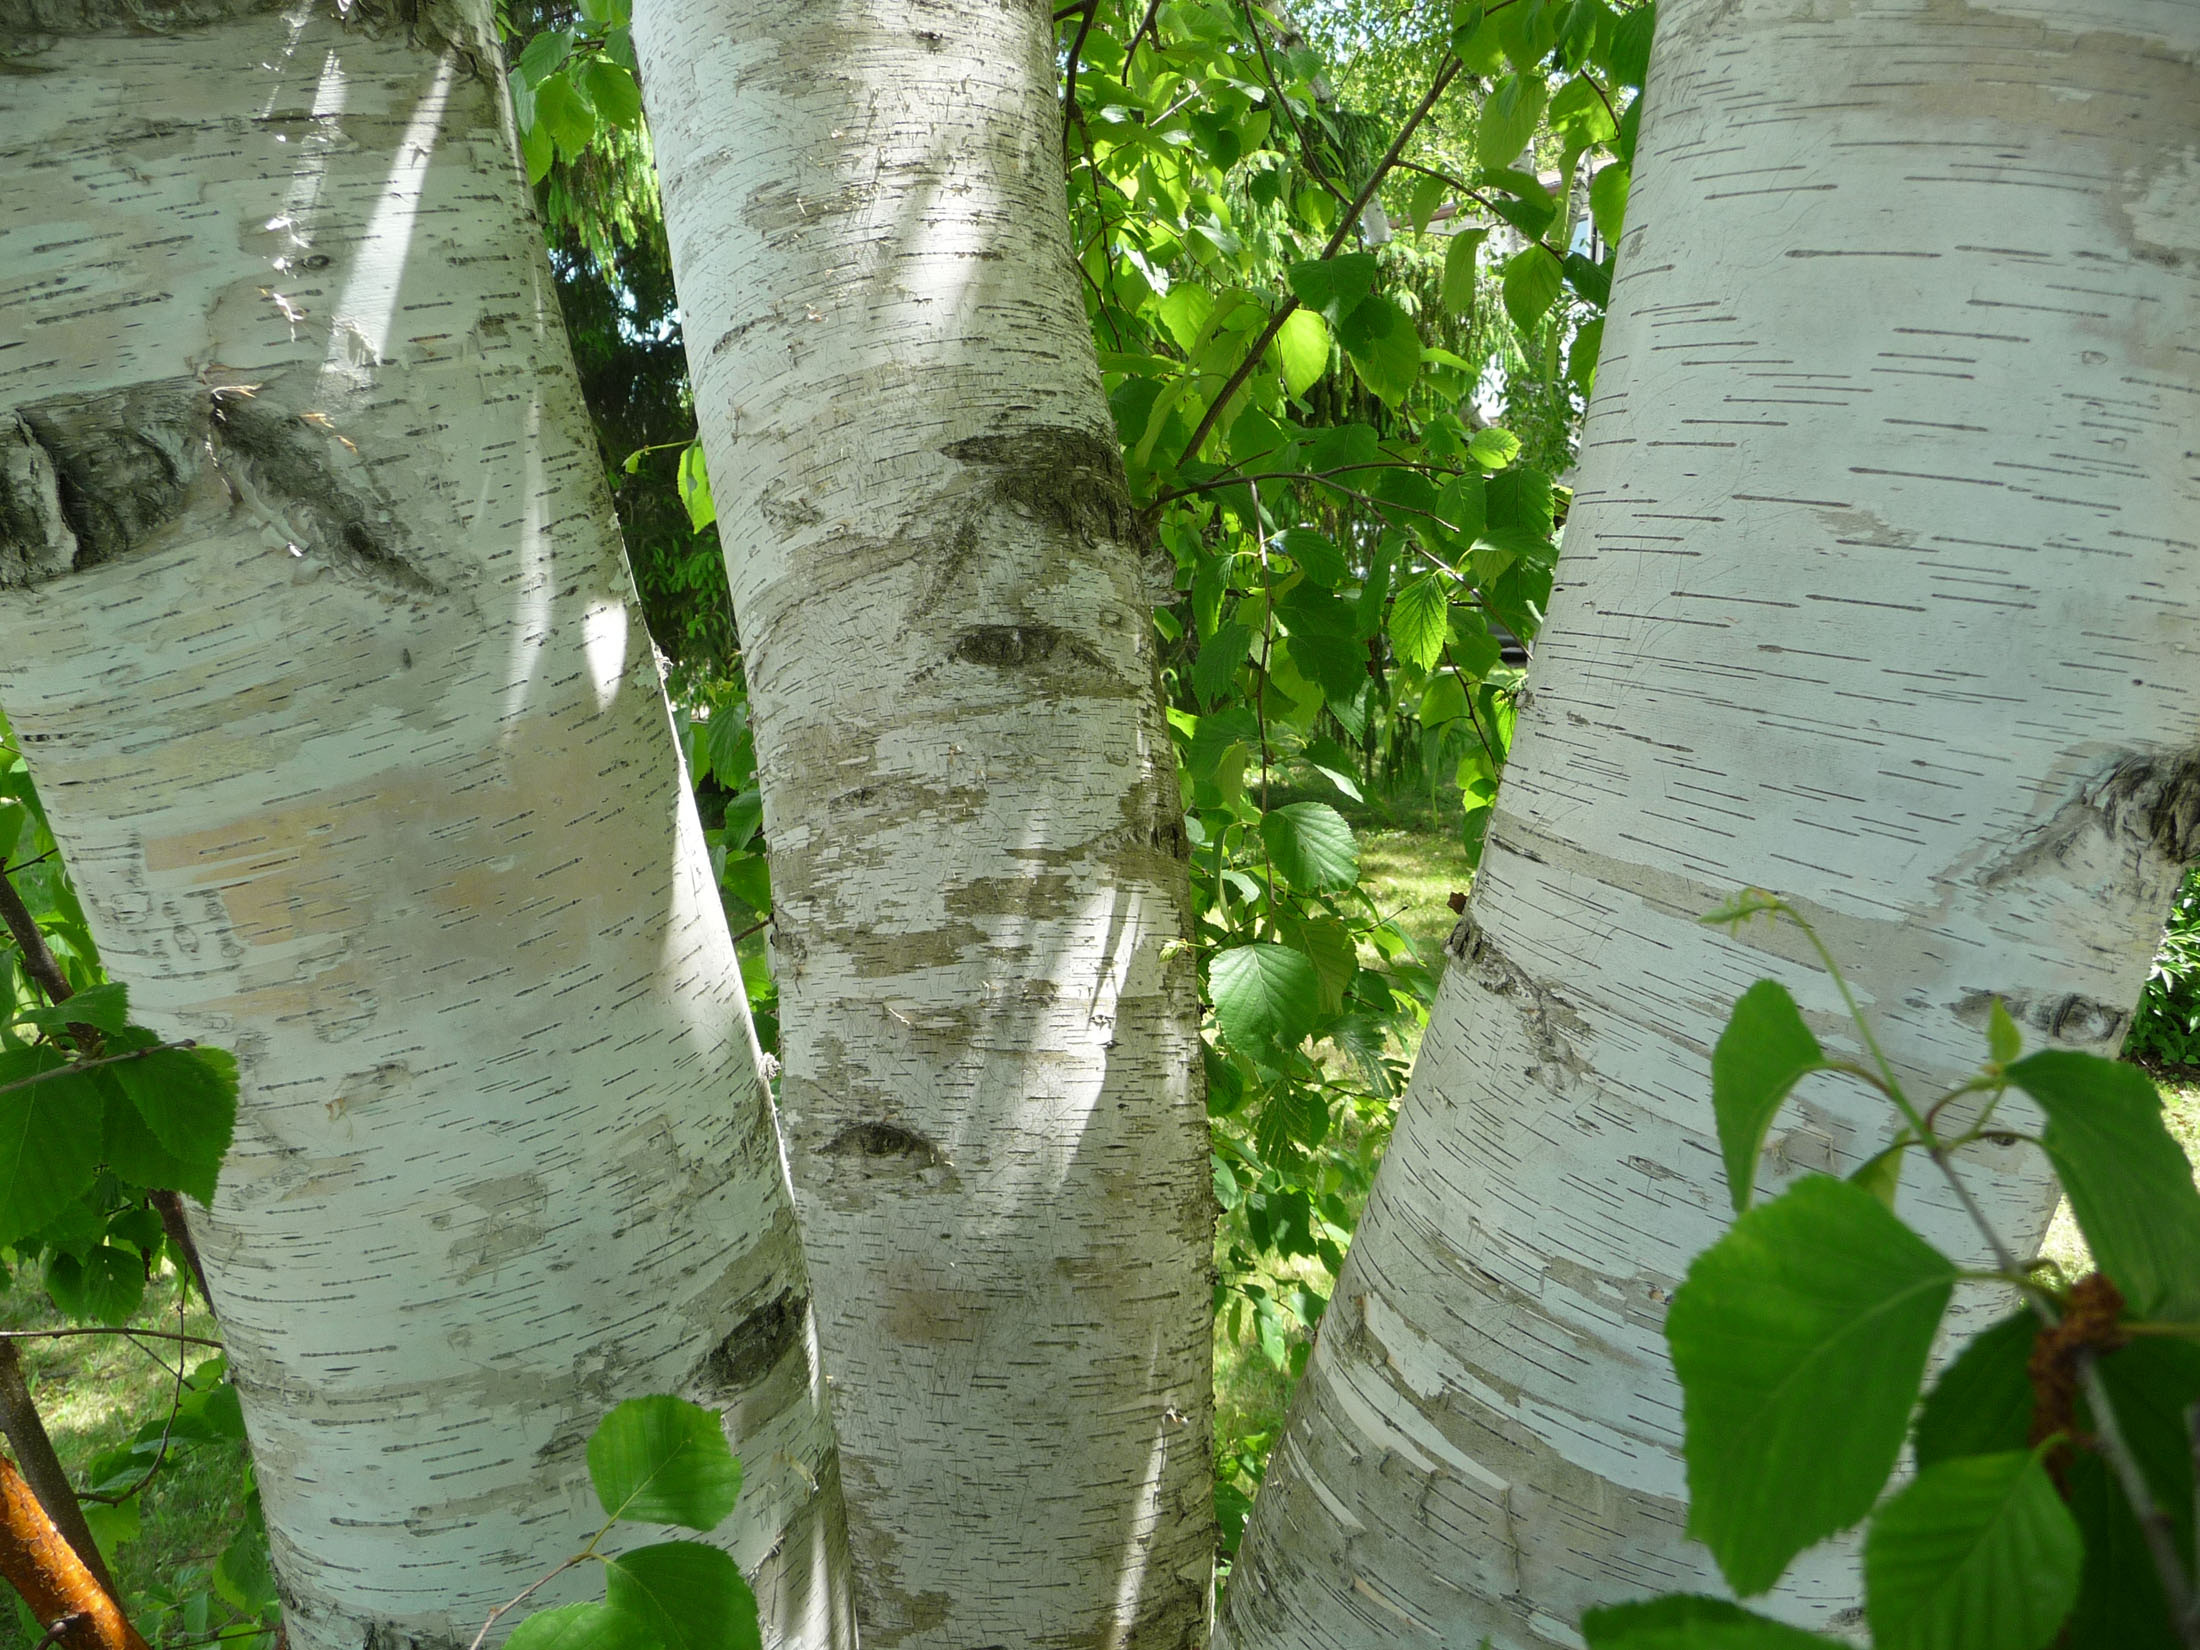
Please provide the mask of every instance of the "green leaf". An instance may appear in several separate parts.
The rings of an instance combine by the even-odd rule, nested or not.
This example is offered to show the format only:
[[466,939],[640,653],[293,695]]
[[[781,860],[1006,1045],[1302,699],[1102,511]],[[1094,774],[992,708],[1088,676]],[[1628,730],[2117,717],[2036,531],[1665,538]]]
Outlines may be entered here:
[[128,1023],[127,990],[123,984],[107,983],[78,991],[61,1004],[19,1015],[19,1021],[59,1031],[72,1022],[85,1024],[110,1035],[122,1032]]
[[1446,671],[1434,677],[1421,698],[1416,714],[1425,729],[1434,730],[1465,716],[1468,710],[1466,691],[1459,677],[1454,672]]
[[566,60],[572,49],[573,37],[569,32],[561,30],[546,30],[531,38],[514,63],[514,71],[530,86],[536,85]]
[[1328,537],[1311,529],[1293,527],[1277,535],[1276,542],[1283,551],[1292,557],[1305,572],[1308,579],[1325,589],[1333,591],[1348,578],[1350,570],[1342,553]]
[[579,70],[581,89],[595,112],[605,123],[615,128],[632,131],[639,127],[642,108],[641,96],[635,79],[626,69],[602,57],[589,59]]
[[1323,802],[1299,802],[1270,810],[1261,818],[1260,836],[1277,872],[1293,887],[1305,891],[1351,888],[1358,880],[1358,852],[1351,828],[1339,812]]
[[1631,184],[1631,173],[1627,166],[1614,162],[1597,172],[1590,185],[1589,198],[1592,217],[1598,232],[1608,246],[1617,247],[1623,235],[1626,207]]
[[1834,1642],[1757,1614],[1725,1600],[1692,1595],[1671,1596],[1591,1610],[1582,1617],[1582,1632],[1591,1650],[1824,1650]]
[[1399,306],[1378,294],[1363,298],[1344,319],[1338,336],[1358,375],[1371,392],[1393,407],[1400,404],[1420,374],[1422,343],[1412,321]]
[[2080,1532],[2045,1469],[2032,1451],[1955,1458],[1926,1469],[1878,1511],[1867,1535],[1864,1557],[1868,1615],[1875,1650],[2037,1650],[2049,1643],[2077,1599],[2083,1554]]
[[[0,1102],[0,1243],[12,1242],[41,1227],[68,1206],[91,1184],[100,1158],[104,1105],[100,1089],[83,1074],[43,1077],[66,1064],[51,1046],[38,1045],[0,1053]],[[44,1078],[25,1087],[8,1087],[34,1077]]]
[[1219,626],[1213,635],[1202,641],[1192,672],[1194,690],[1202,705],[1212,706],[1228,696],[1239,667],[1245,664],[1254,634],[1247,626],[1233,621]]
[[677,484],[679,493],[688,513],[692,529],[698,533],[715,521],[715,509],[702,445],[698,439],[682,450],[678,463]]
[[1514,74],[1504,75],[1482,107],[1475,153],[1481,166],[1488,168],[1508,168],[1519,158],[1535,131],[1544,107],[1547,87],[1541,74]]
[[1827,1064],[1822,1048],[1805,1024],[1788,990],[1776,981],[1760,979],[1737,1002],[1712,1056],[1713,1104],[1732,1204],[1738,1212],[1749,1205],[1756,1161],[1770,1125],[1797,1080]]
[[1476,291],[1477,251],[1487,235],[1487,229],[1461,230],[1451,236],[1446,252],[1441,294],[1444,306],[1456,316],[1470,317],[1474,309]]
[[639,1619],[667,1650],[762,1650],[755,1598],[731,1557],[718,1549],[687,1540],[641,1548],[607,1561],[608,1604]]
[[2030,1309],[2019,1309],[1974,1337],[1932,1385],[1918,1413],[1913,1442],[1920,1470],[1960,1456],[1994,1454],[2027,1448],[2034,1398],[2027,1367],[2040,1321]]
[[720,1419],[713,1411],[674,1396],[658,1395],[623,1401],[604,1417],[586,1445],[589,1474],[605,1512],[615,1519],[680,1525],[701,1531],[711,1531],[733,1511],[743,1474],[725,1439]]
[[606,1602],[585,1602],[537,1612],[525,1618],[504,1642],[504,1650],[661,1650],[661,1644],[644,1618]]
[[1409,195],[1407,217],[1416,232],[1425,231],[1434,214],[1442,207],[1450,186],[1442,176],[1424,175],[1417,179]]
[[1906,1152],[1904,1148],[1888,1148],[1868,1159],[1847,1177],[1851,1182],[1865,1189],[1890,1209],[1895,1208]]
[[2194,1186],[2192,1166],[2164,1124],[2159,1096],[2147,1075],[2132,1065],[2073,1052],[2050,1050],[2037,1053],[2004,1068],[2008,1081],[2031,1096],[2049,1117],[2041,1144],[2054,1165],[2098,1266],[2112,1279],[2135,1316],[2200,1320],[2200,1192]]
[[541,79],[535,87],[536,125],[550,136],[558,151],[569,163],[580,159],[597,130],[597,115],[569,78],[566,70],[560,68]]
[[1358,945],[1347,925],[1338,918],[1326,916],[1305,918],[1287,908],[1277,911],[1277,923],[1286,943],[1313,960],[1321,983],[1320,1013],[1325,1016],[1337,1014],[1344,1006],[1345,994],[1358,970]]
[[555,145],[548,131],[537,121],[530,118],[520,129],[522,154],[530,185],[539,184],[548,174],[555,159]]
[[[1603,58],[1604,64],[1619,84],[1639,88],[1645,86],[1656,18],[1655,6],[1646,4],[1623,13],[1613,28],[1608,49]],[[1639,110],[1640,102],[1638,98],[1633,107]]]
[[118,1052],[130,1048],[151,1050],[139,1057],[104,1068],[167,1152],[186,1162],[219,1164],[232,1141],[239,1088],[234,1058],[222,1049],[160,1049],[152,1033],[131,1027],[111,1044]]
[[102,1088],[103,1133],[101,1157],[114,1173],[132,1185],[181,1191],[206,1204],[212,1201],[218,1181],[220,1157],[186,1159],[169,1152],[154,1135],[137,1108],[112,1080],[112,1068],[103,1068],[92,1075]]
[[1468,441],[1467,456],[1472,463],[1485,470],[1501,469],[1511,464],[1519,455],[1522,445],[1518,436],[1505,429],[1492,427],[1475,431]]
[[1295,397],[1303,394],[1324,375],[1329,367],[1331,344],[1328,326],[1319,312],[1302,306],[1290,312],[1282,322],[1274,342],[1278,362],[1288,393]]
[[1421,574],[1400,589],[1392,605],[1388,630],[1392,644],[1402,662],[1420,670],[1430,670],[1440,659],[1449,634],[1449,592],[1441,578],[1433,572]]
[[1508,313],[1522,331],[1531,331],[1557,300],[1563,287],[1563,266],[1547,249],[1535,244],[1509,258],[1504,266],[1501,283],[1503,301]]
[[102,1244],[92,1249],[82,1260],[61,1251],[48,1254],[44,1269],[44,1283],[56,1306],[70,1319],[113,1326],[124,1324],[138,1308],[147,1282],[142,1258],[118,1248]]
[[1797,1552],[1863,1518],[1877,1498],[1901,1449],[1933,1337],[1955,1282],[1956,1269],[1864,1189],[1830,1177],[1812,1175],[1775,1200],[1743,1212],[1727,1235],[1697,1258],[1668,1312],[1666,1333],[1684,1396],[1685,1455],[1690,1492],[1689,1533],[1709,1545],[1730,1585],[1746,1596],[1771,1588]]
[[1372,291],[1379,265],[1373,253],[1351,253],[1327,259],[1306,260],[1290,265],[1286,272],[1288,284],[1300,303],[1335,320],[1348,312]]
[[1234,1047],[1253,1055],[1297,1045],[1311,1030],[1320,1011],[1320,979],[1314,963],[1300,952],[1272,942],[1257,942],[1218,950],[1210,965],[1210,993],[1218,1026]]
[[211,1577],[216,1593],[236,1610],[248,1616],[257,1616],[278,1601],[266,1535],[255,1517],[233,1537],[216,1562]]

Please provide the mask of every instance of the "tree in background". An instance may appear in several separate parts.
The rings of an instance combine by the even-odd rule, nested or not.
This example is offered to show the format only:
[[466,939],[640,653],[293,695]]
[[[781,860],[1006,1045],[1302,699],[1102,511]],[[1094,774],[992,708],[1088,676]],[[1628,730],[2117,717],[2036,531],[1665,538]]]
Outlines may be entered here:
[[[0,78],[7,187],[0,252],[18,285],[0,332],[7,468],[0,489],[0,688],[107,957],[154,1026],[234,1047],[244,1074],[236,1143],[212,1206],[193,1217],[249,1427],[292,1646],[458,1642],[596,1526],[581,1446],[617,1398],[676,1388],[721,1409],[749,1464],[748,1490],[721,1538],[756,1575],[775,1643],[850,1643],[838,1478],[792,1207],[728,934],[613,531],[481,13],[406,25],[357,9],[177,18],[157,37],[10,13],[0,32],[34,72]],[[9,1112],[42,1151],[63,1122]],[[82,111],[128,106],[133,119],[86,129]]]
[[[1830,30],[1807,5],[1670,3],[1661,22],[1641,158],[1568,546],[1482,868],[1399,1123],[1249,1531],[1219,1637],[1236,1646],[1572,1644],[1585,1605],[1714,1579],[1709,1553],[1686,1541],[1678,1398],[1662,1342],[1665,1301],[1729,1216],[1703,1065],[1731,1003],[1758,973],[1780,973],[1821,1028],[1840,1027],[1842,1005],[1790,930],[1728,936],[1697,921],[1738,885],[1777,887],[1816,921],[1905,1083],[1962,1081],[1995,998],[2048,1047],[2115,1052],[2182,864],[2200,854],[2192,460],[2200,222],[2185,208],[2200,125],[2200,35],[2189,10],[2116,1],[1947,15],[1921,7]],[[1877,1102],[1814,1083],[1763,1149],[1769,1178],[1858,1171],[1889,1142]],[[2045,1165],[2012,1143],[1971,1184],[1996,1226],[2029,1255],[2053,1204]],[[1820,1549],[1785,1587],[1787,1612],[1820,1620],[1857,1603],[1852,1551]],[[1942,1249],[1992,1267],[1946,1185],[1905,1185],[1901,1207]]]

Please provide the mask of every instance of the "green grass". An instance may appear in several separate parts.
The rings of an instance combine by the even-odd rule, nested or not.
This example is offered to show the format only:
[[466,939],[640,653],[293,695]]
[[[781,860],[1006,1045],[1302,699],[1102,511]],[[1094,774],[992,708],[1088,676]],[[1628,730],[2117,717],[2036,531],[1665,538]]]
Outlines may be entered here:
[[[143,1423],[165,1415],[176,1391],[174,1344],[108,1334],[74,1335],[17,1341],[26,1377],[60,1458],[80,1483],[89,1460],[128,1441]],[[157,1595],[174,1594],[194,1569],[202,1576],[241,1526],[249,1465],[242,1444],[200,1444],[174,1453],[138,1497],[139,1535],[106,1551],[128,1610],[142,1629],[159,1610],[146,1608]],[[67,1327],[33,1279],[20,1277],[0,1302],[0,1327],[13,1332],[56,1330]],[[135,1328],[173,1332],[179,1327],[172,1278],[163,1278],[148,1292],[147,1307],[131,1321]],[[38,1635],[25,1632],[24,1611],[0,1609],[0,1650],[32,1650]],[[180,1323],[184,1334],[215,1336],[212,1318],[195,1294]],[[214,1354],[209,1347],[186,1347],[190,1367]],[[228,1613],[216,1606],[217,1624]],[[179,1623],[170,1637],[184,1637]]]

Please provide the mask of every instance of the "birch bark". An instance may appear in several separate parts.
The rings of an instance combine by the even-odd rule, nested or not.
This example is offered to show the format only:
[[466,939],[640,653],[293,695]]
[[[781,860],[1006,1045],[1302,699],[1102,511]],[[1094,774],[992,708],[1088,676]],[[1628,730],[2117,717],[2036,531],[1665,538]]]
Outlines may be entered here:
[[110,965],[150,1025],[235,1048],[245,1081],[237,1137],[215,1208],[193,1218],[239,1388],[297,1650],[453,1647],[599,1523],[581,1451],[598,1417],[618,1399],[674,1389],[723,1409],[749,1484],[722,1538],[755,1577],[773,1645],[850,1645],[837,1472],[784,1166],[728,937],[599,475],[485,28],[486,10],[408,15],[210,3],[161,16],[44,0],[0,6],[0,489],[0,686]]
[[1159,707],[1147,574],[1068,247],[1050,11],[1039,0],[650,0],[634,21],[700,418],[748,674],[771,852],[789,1150],[840,1432],[864,1639],[872,1646],[1186,1646],[1204,1641],[1212,1541],[1209,1422],[1211,1204],[1191,962],[1177,950],[1188,901],[1173,759]]
[[[1665,0],[1636,185],[1566,552],[1485,859],[1398,1128],[1254,1515],[1217,1642],[1242,1646],[1573,1646],[1583,1606],[1667,1588],[1717,1588],[1709,1556],[1685,1541],[1679,1407],[1660,1332],[1670,1290],[1730,1218],[1709,1105],[1708,1051],[1734,998],[1757,976],[1783,977],[1828,1038],[1843,1040],[1837,1002],[1790,932],[1713,933],[1694,919],[1743,883],[1784,890],[1815,916],[1905,1073],[1938,1084],[1975,1065],[1990,997],[2003,996],[2035,1042],[2114,1053],[2181,863],[2200,852],[2200,126],[2200,11],[2156,0],[1911,0],[1836,8],[1806,0]],[[1766,1148],[1770,1179],[1855,1168],[1890,1132],[1880,1105],[1824,1077],[1807,1082]],[[2011,1239],[2037,1241],[2052,1195],[2037,1161],[2014,1150],[1974,1165],[1969,1179]],[[1822,1550],[1789,1578],[1777,1606],[1800,1620],[1839,1620],[1858,1595],[1850,1559]],[[1903,1211],[1953,1255],[1981,1254],[1944,1190],[1912,1174]]]

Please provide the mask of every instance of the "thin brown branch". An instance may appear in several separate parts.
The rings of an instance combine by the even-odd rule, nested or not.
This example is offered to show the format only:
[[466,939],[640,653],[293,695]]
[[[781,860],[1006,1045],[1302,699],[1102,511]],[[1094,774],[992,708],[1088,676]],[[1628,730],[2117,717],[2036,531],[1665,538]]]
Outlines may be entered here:
[[184,1039],[172,1042],[165,1042],[143,1049],[79,1060],[0,1086],[1,1095],[87,1071],[147,1058],[158,1053],[196,1048],[196,1040]]
[[[1337,254],[1363,211],[1401,155],[1403,148],[1463,67],[1454,57],[1446,59],[1429,89],[1367,181],[1344,212],[1337,229],[1315,261],[1327,261]],[[1301,305],[1294,294],[1279,307],[1211,403],[1178,462],[1192,462],[1229,401],[1249,377],[1288,316]]]

